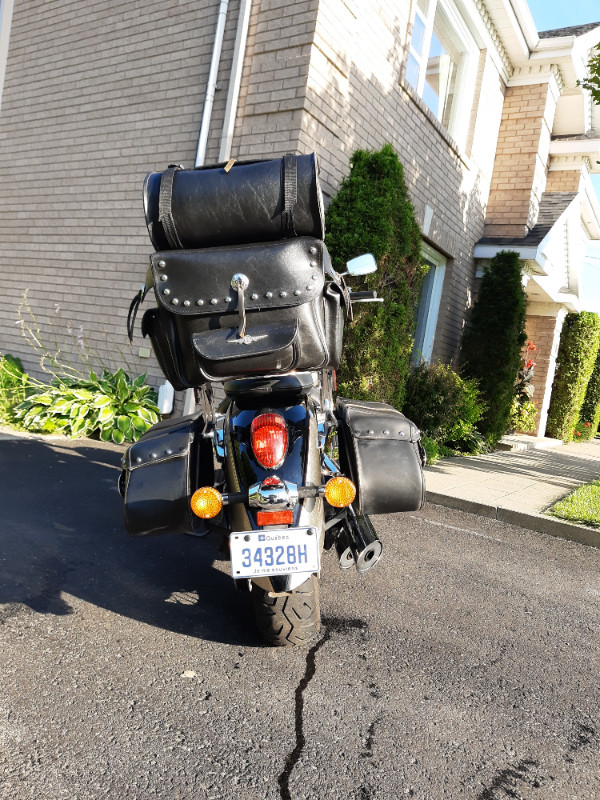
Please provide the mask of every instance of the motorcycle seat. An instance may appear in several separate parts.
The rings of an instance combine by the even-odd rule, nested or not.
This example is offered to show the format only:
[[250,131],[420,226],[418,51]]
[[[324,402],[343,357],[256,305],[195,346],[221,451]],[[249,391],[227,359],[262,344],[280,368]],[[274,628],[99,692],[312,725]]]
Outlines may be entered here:
[[308,395],[315,385],[314,374],[310,372],[298,372],[274,376],[249,377],[230,380],[224,383],[224,389],[226,396],[232,399],[238,399],[261,396],[282,395],[297,397]]

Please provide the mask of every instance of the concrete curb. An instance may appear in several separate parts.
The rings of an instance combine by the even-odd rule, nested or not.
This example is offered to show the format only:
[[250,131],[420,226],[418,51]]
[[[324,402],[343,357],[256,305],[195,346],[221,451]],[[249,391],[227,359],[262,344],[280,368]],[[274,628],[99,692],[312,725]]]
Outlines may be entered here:
[[600,529],[594,528],[565,521],[551,516],[538,513],[526,513],[500,506],[495,506],[427,491],[426,502],[506,522],[520,527],[600,549]]

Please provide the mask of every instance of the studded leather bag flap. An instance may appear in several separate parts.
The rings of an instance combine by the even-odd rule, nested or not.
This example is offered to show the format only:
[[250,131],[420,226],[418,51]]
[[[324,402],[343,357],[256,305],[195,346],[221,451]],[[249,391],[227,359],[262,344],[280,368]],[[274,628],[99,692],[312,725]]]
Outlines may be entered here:
[[337,398],[335,414],[339,422],[340,459],[343,470],[357,485],[356,506],[361,514],[380,514],[421,509],[425,499],[425,482],[423,470],[423,452],[418,427],[400,412],[388,404]]
[[123,474],[124,520],[128,534],[138,536],[171,532],[195,532],[199,527],[199,519],[192,514],[190,507],[190,496],[199,485],[212,485],[214,477],[211,447],[209,441],[202,435],[206,424],[201,414],[160,421],[126,451],[123,461]]
[[320,241],[306,236],[287,241],[202,249],[164,251],[151,255],[151,266],[157,302],[166,310],[177,315],[188,316],[232,314],[239,311],[239,294],[231,282],[237,274],[245,276],[248,282],[244,292],[245,311],[250,312],[297,306],[314,300],[322,294],[324,285],[323,254],[324,244]]

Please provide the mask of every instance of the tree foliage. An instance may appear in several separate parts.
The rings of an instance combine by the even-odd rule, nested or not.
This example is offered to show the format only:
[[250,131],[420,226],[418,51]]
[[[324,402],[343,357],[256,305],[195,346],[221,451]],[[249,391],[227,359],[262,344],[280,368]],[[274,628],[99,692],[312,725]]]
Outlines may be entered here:
[[359,280],[352,279],[353,290],[376,290],[385,303],[354,306],[354,320],[347,325],[343,357],[338,379],[340,393],[359,399],[370,399],[388,402],[398,408],[402,406],[412,350],[416,311],[422,280],[427,268],[422,265],[420,248],[421,236],[408,195],[402,166],[391,144],[386,144],[379,152],[359,150],[351,156],[351,173],[343,180],[339,192],[328,207],[326,218],[327,242],[335,269],[342,273],[349,259],[366,252],[372,252],[378,262],[378,271]]
[[463,337],[461,356],[463,374],[468,378],[476,380],[486,408],[477,426],[490,446],[494,446],[507,430],[515,393],[515,382],[521,362],[521,351],[525,341],[526,295],[523,287],[520,261],[517,253],[510,251],[502,251],[495,256],[483,276],[478,297],[474,305],[469,324]]
[[582,81],[578,81],[578,84],[589,91],[590,91],[593,100],[596,104],[600,104],[600,51],[597,47],[588,63],[588,76]]
[[579,419],[586,392],[595,364],[600,344],[600,319],[596,313],[585,312],[568,314],[564,321],[557,360],[557,368],[553,385],[548,417],[547,430],[549,435],[567,442],[573,440],[573,433]]
[[588,438],[592,438],[597,434],[600,423],[600,349],[599,349],[594,368],[587,387],[584,401],[580,412],[579,419],[582,424],[590,422],[590,429],[588,433]]

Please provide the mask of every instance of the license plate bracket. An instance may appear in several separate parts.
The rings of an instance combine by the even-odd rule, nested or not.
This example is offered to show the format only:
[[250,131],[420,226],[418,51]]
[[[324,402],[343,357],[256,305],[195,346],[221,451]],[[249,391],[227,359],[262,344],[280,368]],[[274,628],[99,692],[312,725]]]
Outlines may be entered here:
[[268,529],[252,531],[232,532],[229,537],[230,543],[231,571],[232,577],[236,579],[303,573],[312,573],[320,571],[320,551],[318,531],[313,527],[298,528]]

